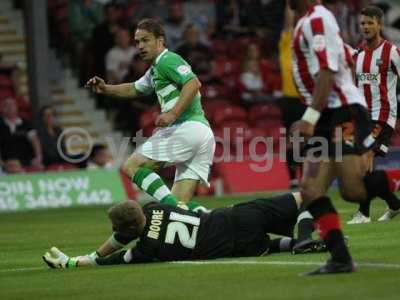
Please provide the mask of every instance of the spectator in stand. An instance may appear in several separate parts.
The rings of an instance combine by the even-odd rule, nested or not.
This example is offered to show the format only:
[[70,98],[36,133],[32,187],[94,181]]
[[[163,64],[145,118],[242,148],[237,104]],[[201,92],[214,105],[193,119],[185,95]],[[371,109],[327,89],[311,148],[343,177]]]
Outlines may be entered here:
[[211,62],[213,58],[212,50],[205,44],[199,40],[199,31],[197,27],[193,24],[189,24],[186,28],[184,32],[184,40],[182,44],[177,48],[176,52],[184,58],[192,67],[192,68],[202,82],[205,83],[209,82],[211,79]]
[[31,103],[27,100],[28,94],[27,74],[19,65],[11,72],[11,78],[13,82],[13,88],[15,92],[14,98],[17,104],[18,108],[18,113],[20,117],[26,120],[32,121],[33,115]]
[[[122,101],[114,102],[113,106],[118,108],[117,113],[114,120],[116,124],[116,129],[126,131],[130,134],[134,134],[141,129],[139,125],[139,117],[142,112],[146,110],[152,105],[157,104],[157,99],[155,95],[142,95],[134,99],[136,101]],[[133,59],[130,65],[130,69],[128,74],[122,82],[134,82],[143,76],[149,67],[149,66],[146,62],[142,60],[139,54],[136,54]]]
[[216,6],[216,30],[217,36],[222,38],[226,37],[228,33],[232,32],[239,31],[240,24],[239,11],[239,6],[236,0],[230,0],[228,1],[216,1],[215,8]]
[[[43,163],[46,167],[53,164],[60,163],[64,163],[64,161],[60,154],[57,144],[60,137],[62,133],[62,129],[56,125],[53,107],[49,106],[44,106],[40,109],[39,116],[39,121],[37,125],[37,134],[39,139],[42,146],[42,153]],[[64,142],[63,144],[61,140],[60,144],[61,150],[66,154]]]
[[270,77],[272,70],[272,65],[271,61],[266,59],[261,56],[261,52],[260,47],[257,43],[252,43],[247,46],[247,48],[245,54],[245,60],[253,60],[257,61],[259,68],[263,78],[265,84],[267,84],[267,89],[272,92],[272,85],[270,85]]
[[22,165],[20,160],[16,158],[11,158],[11,157],[4,161],[4,169],[1,171],[5,174],[13,174],[24,173],[25,171],[25,170]]
[[267,92],[266,86],[263,80],[259,64],[259,62],[255,59],[250,58],[245,60],[242,67],[242,72],[240,75],[241,99],[244,104],[251,104],[253,103],[267,101],[271,99]]
[[126,13],[127,17],[131,22],[131,24],[137,24],[141,20],[145,18],[150,18],[158,20],[160,22],[167,20],[168,16],[168,11],[170,3],[167,3],[170,1],[160,0],[153,0],[151,1],[130,1],[127,6],[125,13]]
[[200,38],[201,41],[208,44],[208,41],[214,36],[215,30],[216,14],[215,1],[211,0],[192,0],[190,1],[185,1],[184,6],[184,15],[190,18],[190,22],[194,24],[202,34]]
[[0,53],[0,74],[9,75],[11,75],[12,71],[17,67],[17,64],[12,62],[7,62],[3,61],[3,55],[4,54]]
[[103,20],[103,8],[101,4],[94,0],[71,0],[68,4],[68,9],[69,23],[71,34],[72,56],[72,62],[73,66],[78,72],[80,83],[82,86],[88,76],[88,66],[87,62],[88,50],[92,36],[93,29]]
[[183,38],[183,33],[188,24],[185,18],[183,7],[182,3],[177,1],[170,5],[169,10],[169,16],[165,23],[164,29],[165,29],[167,47],[174,52]]
[[295,161],[292,144],[289,141],[289,130],[293,123],[301,118],[305,111],[306,105],[300,100],[298,92],[293,79],[292,66],[292,54],[291,50],[294,21],[294,13],[287,4],[285,11],[284,26],[280,38],[278,48],[279,46],[279,60],[282,79],[282,97],[278,102],[282,112],[283,120],[286,130],[288,140],[287,143],[286,155],[288,172],[290,181],[290,187],[293,189],[298,188],[299,182],[297,175],[297,170],[301,168],[301,164]]
[[88,41],[92,36],[93,29],[102,21],[103,17],[103,9],[102,5],[98,2],[94,0],[71,0],[68,5],[69,11],[68,15],[69,17],[69,23],[73,41],[79,43]]
[[108,83],[113,84],[118,84],[123,82],[124,77],[128,74],[130,65],[134,56],[137,52],[137,50],[131,43],[131,38],[130,34],[128,30],[123,28],[119,28],[116,33],[115,38],[115,46],[107,53],[106,58],[106,65],[107,79]]
[[104,21],[94,28],[92,36],[92,45],[94,60],[94,73],[103,78],[105,74],[105,58],[107,53],[115,44],[115,34],[118,29],[122,24],[122,10],[120,6],[113,1],[104,5]]
[[90,155],[89,160],[87,164],[87,169],[91,170],[102,169],[110,169],[113,167],[112,162],[112,158],[106,146],[105,145],[97,144],[92,147],[92,151]]
[[23,166],[31,166],[37,168],[42,168],[42,148],[36,132],[33,128],[30,123],[24,120],[19,117],[17,105],[14,99],[9,98],[4,101],[1,112],[2,116],[0,119],[0,149],[1,159],[5,161],[11,158],[15,159],[19,159]]
[[147,70],[150,66],[142,59],[141,58],[139,54],[136,54],[133,58],[131,63],[130,66],[129,72],[125,78],[124,77],[124,82],[132,82],[137,80],[144,75]]
[[261,1],[245,0],[239,0],[238,2],[239,10],[239,14],[240,26],[248,29],[257,27],[262,25],[262,13],[263,13]]

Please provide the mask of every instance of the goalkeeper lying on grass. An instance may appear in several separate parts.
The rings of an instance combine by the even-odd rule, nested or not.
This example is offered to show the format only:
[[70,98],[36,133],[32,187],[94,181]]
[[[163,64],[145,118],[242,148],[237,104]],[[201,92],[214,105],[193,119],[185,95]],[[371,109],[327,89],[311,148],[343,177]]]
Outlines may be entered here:
[[[108,214],[114,232],[110,238],[93,253],[85,256],[69,257],[55,247],[51,248],[43,257],[44,261],[52,268],[64,268],[153,262],[162,261],[197,260],[214,259],[224,257],[235,257],[258,256],[281,251],[293,251],[293,253],[318,252],[326,249],[322,242],[312,240],[313,222],[308,212],[298,213],[302,202],[300,193],[291,193],[267,199],[259,199],[239,204],[226,208],[219,208],[209,212],[204,212],[198,207],[196,212],[164,204],[152,202],[142,207],[135,201],[125,201],[110,208]],[[292,239],[295,225],[299,219],[299,240]],[[137,239],[136,246],[127,250],[121,250],[125,245]],[[271,240],[268,234],[278,234],[283,237]]]

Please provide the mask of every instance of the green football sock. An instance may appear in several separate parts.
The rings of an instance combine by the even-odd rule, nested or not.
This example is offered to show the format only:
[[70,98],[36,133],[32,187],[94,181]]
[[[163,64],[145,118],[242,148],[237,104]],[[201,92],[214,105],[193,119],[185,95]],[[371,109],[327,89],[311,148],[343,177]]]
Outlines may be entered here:
[[160,176],[150,169],[141,167],[136,172],[132,179],[135,184],[141,189],[161,203],[170,205],[177,206],[177,201],[176,197],[172,195],[170,189],[166,186],[164,182],[160,177]]
[[190,201],[186,204],[189,210],[191,211],[198,212],[196,211],[210,212],[210,210],[209,210],[195,201],[192,200]]

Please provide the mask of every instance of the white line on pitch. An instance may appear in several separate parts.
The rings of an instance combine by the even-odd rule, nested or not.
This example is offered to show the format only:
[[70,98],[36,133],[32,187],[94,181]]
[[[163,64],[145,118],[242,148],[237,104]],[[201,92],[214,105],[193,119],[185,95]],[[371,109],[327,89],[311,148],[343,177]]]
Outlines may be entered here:
[[[323,264],[323,262],[307,262],[283,261],[263,261],[239,260],[217,261],[210,260],[208,261],[181,261],[169,262],[176,265],[266,265],[289,266],[317,266]],[[355,264],[360,267],[380,268],[393,269],[400,269],[400,264],[384,263],[378,263],[360,262]],[[46,270],[46,267],[41,267],[16,268],[6,269],[0,269],[0,273],[16,272],[33,271],[42,270]]]
[[18,268],[4,269],[0,269],[0,273],[13,272],[31,271],[41,270],[45,269],[45,267],[28,267],[24,268]]
[[[181,261],[171,262],[174,264],[202,265],[219,265],[217,264],[224,265],[267,265],[290,266],[302,266],[315,265],[317,266],[323,264],[323,262],[309,262],[275,261],[245,261],[247,260],[242,261],[238,260],[224,261],[213,261]],[[382,263],[357,262],[356,262],[357,266],[365,267],[378,268],[400,269],[400,264]]]

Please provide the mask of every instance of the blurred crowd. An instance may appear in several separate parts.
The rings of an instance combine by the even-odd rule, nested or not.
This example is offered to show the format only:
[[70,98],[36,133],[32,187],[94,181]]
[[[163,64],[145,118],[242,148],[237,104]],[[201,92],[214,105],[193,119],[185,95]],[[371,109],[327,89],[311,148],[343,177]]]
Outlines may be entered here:
[[[139,58],[132,38],[135,26],[140,19],[148,17],[158,19],[165,27],[168,48],[178,53],[189,62],[203,84],[203,97],[206,101],[210,99],[227,100],[233,104],[248,108],[256,103],[270,103],[278,100],[282,93],[282,71],[279,62],[279,42],[284,24],[284,14],[286,1],[266,0],[229,0],[225,1],[207,0],[168,1],[164,0],[119,0],[115,1],[99,0],[49,0],[49,27],[51,31],[51,43],[72,66],[82,85],[92,76],[97,75],[114,84],[136,80],[143,74],[148,66]],[[98,97],[97,102],[100,107],[105,108],[112,117],[117,129],[130,133],[135,132],[140,128],[139,115],[151,105],[156,103],[155,97],[145,97],[139,101],[128,103],[112,102],[102,97]],[[361,38],[357,23],[360,9],[373,1],[367,0],[341,1],[335,12],[345,40],[351,45],[356,46]],[[386,12],[390,10],[390,5],[383,1],[380,5]],[[394,26],[399,26],[400,20],[392,22]]]
[[[0,175],[29,172],[66,170],[80,168],[94,169],[103,168],[107,169],[112,167],[112,158],[106,146],[98,144],[94,144],[88,157],[83,159],[78,159],[84,154],[73,154],[66,146],[62,128],[57,125],[54,109],[50,106],[43,106],[40,110],[37,118],[25,118],[26,114],[20,113],[17,101],[12,97],[8,97],[1,102],[0,131]],[[78,160],[80,163],[73,163]]]
[[[24,75],[23,66],[17,63],[6,63],[0,58],[0,175],[51,170],[62,170],[80,168],[109,168],[112,164],[112,159],[108,150],[104,145],[93,145],[88,158],[82,159],[84,154],[76,154],[66,147],[63,131],[57,124],[57,116],[52,106],[44,106],[36,110],[33,109],[27,97],[26,84],[22,84]],[[72,163],[77,160],[80,163]]]
[[[286,1],[268,0],[190,0],[184,1],[170,0],[48,0],[48,8],[50,43],[67,65],[71,67],[78,78],[81,86],[92,76],[97,75],[114,84],[134,81],[141,77],[148,67],[140,58],[133,42],[133,30],[140,19],[148,17],[155,18],[162,22],[165,28],[168,48],[176,52],[189,62],[202,83],[202,95],[204,108],[217,136],[221,126],[244,127],[254,134],[273,135],[283,122],[279,102],[286,97],[296,96],[295,88],[287,77],[290,72],[290,59],[286,59],[290,50],[290,36],[286,34],[290,22],[285,11]],[[54,110],[51,106],[42,107],[38,115],[34,118],[29,102],[21,96],[18,83],[19,69],[17,65],[2,64],[0,56],[0,165],[4,173],[10,173],[29,170],[83,167],[108,166],[110,158],[107,149],[101,145],[94,147],[88,162],[76,166],[67,164],[57,148],[58,137],[62,134],[62,129],[58,127]],[[99,107],[104,108],[113,119],[116,128],[130,135],[143,128],[148,136],[154,128],[152,123],[157,112],[155,95],[132,101],[113,101],[102,96],[96,99]],[[366,4],[380,1],[364,0],[342,0],[334,12],[337,18],[346,42],[353,46],[357,45],[361,38],[357,23],[359,12]],[[385,35],[396,43],[400,38],[400,18],[391,17],[390,23],[386,24]],[[395,1],[382,1],[378,3],[387,14]],[[224,118],[231,116],[229,125]],[[270,122],[265,121],[265,115],[269,117]]]

